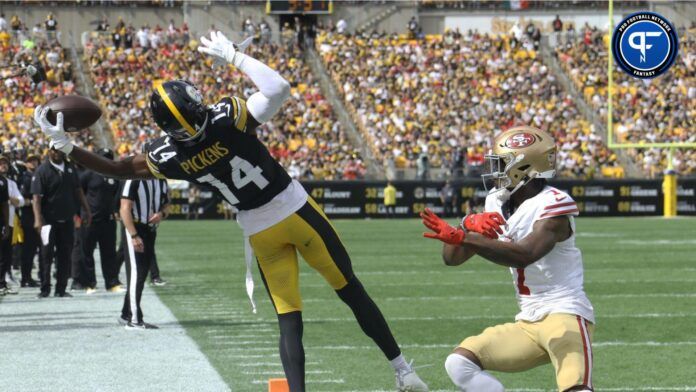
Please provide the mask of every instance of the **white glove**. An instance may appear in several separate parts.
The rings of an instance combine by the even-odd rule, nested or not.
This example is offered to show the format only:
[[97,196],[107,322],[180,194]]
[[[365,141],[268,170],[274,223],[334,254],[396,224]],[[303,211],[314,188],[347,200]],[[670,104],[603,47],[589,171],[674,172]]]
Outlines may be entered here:
[[223,65],[227,63],[231,63],[237,67],[241,65],[246,56],[242,53],[250,44],[253,38],[249,37],[239,44],[235,44],[227,39],[222,32],[218,31],[216,32],[211,32],[210,39],[209,39],[204,36],[200,37],[201,44],[198,48],[199,52],[207,54],[215,58],[215,65]]
[[48,112],[50,109],[44,106],[37,106],[34,111],[34,120],[41,129],[44,134],[50,139],[50,147],[61,151],[69,155],[73,148],[73,144],[68,136],[65,132],[63,126],[63,115],[60,111],[56,115],[56,125],[51,124],[47,117]]

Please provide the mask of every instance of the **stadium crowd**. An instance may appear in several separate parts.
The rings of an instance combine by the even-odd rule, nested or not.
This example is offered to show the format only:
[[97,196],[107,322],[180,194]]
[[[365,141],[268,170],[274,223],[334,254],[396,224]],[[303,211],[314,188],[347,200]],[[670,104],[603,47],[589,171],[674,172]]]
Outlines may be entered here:
[[468,146],[466,164],[470,173],[478,172],[494,135],[514,125],[533,124],[551,132],[559,144],[558,168],[560,175],[569,177],[622,176],[624,171],[618,165],[616,156],[605,147],[590,123],[582,117],[571,99],[561,88],[555,77],[537,55],[533,39],[519,39],[506,35],[496,37],[474,32],[447,31],[444,35],[427,36],[422,40],[411,39],[404,35],[394,35],[357,33],[353,35],[324,30],[317,37],[317,48],[361,131],[377,157],[393,163],[396,168],[419,167],[424,160],[432,167],[440,167],[456,170],[460,146]]
[[[623,143],[684,142],[696,143],[696,139],[694,118],[696,114],[696,41],[693,37],[696,30],[692,29],[680,38],[680,54],[670,71],[655,80],[642,81],[631,77],[619,70],[614,71],[613,117],[616,142]],[[606,120],[608,108],[607,99],[607,43],[609,38],[607,32],[586,27],[579,41],[570,41],[555,50],[563,69],[581,93],[588,104],[600,114],[602,120]],[[632,149],[630,153],[645,173],[652,177],[660,174],[668,165],[668,156],[667,149]],[[676,150],[672,162],[676,171],[684,175],[696,175],[696,149]]]
[[[137,33],[131,47],[119,45],[104,35],[94,34],[85,45],[85,53],[98,95],[113,133],[118,156],[138,152],[145,141],[160,134],[147,111],[149,96],[154,84],[166,79],[186,79],[198,86],[207,102],[214,103],[224,95],[247,97],[253,93],[252,84],[238,71],[231,67],[223,70],[211,69],[212,63],[196,52],[197,42],[189,37],[188,29],[172,27],[164,28],[143,26]],[[345,139],[345,134],[323,95],[316,79],[303,59],[301,51],[297,42],[281,45],[258,40],[249,49],[250,53],[279,71],[292,85],[291,97],[280,115],[259,128],[257,132],[272,153],[294,178],[315,179],[355,179],[364,176],[364,166],[358,154]]]
[[[30,150],[40,155],[48,147],[47,142],[40,132],[36,132],[32,117],[34,108],[58,96],[74,93],[73,69],[63,47],[55,40],[48,40],[38,36],[20,31],[14,37],[5,29],[0,29],[0,64],[6,64],[0,71],[0,108],[3,120],[0,135],[2,150],[6,153],[16,153],[20,159]],[[33,65],[44,69],[46,80],[37,84],[21,72],[26,65]],[[89,133],[81,133],[82,144],[88,144]]]

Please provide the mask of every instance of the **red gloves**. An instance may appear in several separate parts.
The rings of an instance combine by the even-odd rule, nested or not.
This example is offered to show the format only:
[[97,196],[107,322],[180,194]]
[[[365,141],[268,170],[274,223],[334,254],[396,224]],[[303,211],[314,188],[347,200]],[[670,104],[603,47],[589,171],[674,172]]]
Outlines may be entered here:
[[422,235],[427,238],[437,239],[445,243],[453,245],[460,245],[465,237],[465,233],[462,229],[453,227],[433,213],[430,209],[426,208],[425,211],[420,214],[423,224],[429,229],[433,231],[433,233],[427,232]]
[[506,224],[505,220],[498,212],[482,212],[484,213],[472,214],[465,217],[462,222],[462,226],[468,231],[479,233],[491,239],[497,239],[500,234],[503,234],[502,226]]

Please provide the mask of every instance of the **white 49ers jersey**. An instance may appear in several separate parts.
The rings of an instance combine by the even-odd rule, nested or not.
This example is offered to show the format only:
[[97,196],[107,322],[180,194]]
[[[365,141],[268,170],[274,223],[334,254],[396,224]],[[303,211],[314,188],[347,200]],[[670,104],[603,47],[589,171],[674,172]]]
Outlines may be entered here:
[[578,215],[578,209],[574,201],[568,194],[547,185],[539,194],[523,202],[511,216],[506,216],[501,202],[495,194],[488,194],[484,207],[487,212],[498,212],[506,218],[507,227],[499,238],[500,241],[518,242],[533,232],[533,224],[539,220],[564,215],[569,217],[572,233],[569,238],[556,244],[549,253],[525,268],[510,268],[517,294],[520,311],[516,316],[516,320],[537,321],[552,313],[566,313],[578,315],[594,323],[594,315],[593,308],[583,289],[583,267],[581,251],[575,246],[575,225],[573,217]]

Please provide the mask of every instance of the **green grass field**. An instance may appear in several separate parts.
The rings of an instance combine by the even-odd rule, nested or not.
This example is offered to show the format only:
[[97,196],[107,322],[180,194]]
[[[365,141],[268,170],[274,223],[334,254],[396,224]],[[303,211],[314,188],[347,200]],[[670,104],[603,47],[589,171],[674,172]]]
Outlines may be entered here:
[[[696,219],[579,219],[577,241],[584,255],[586,290],[595,307],[597,323],[594,339],[595,366],[593,373],[596,390],[641,391],[696,390],[696,342],[693,325],[696,320]],[[445,267],[440,259],[440,244],[422,238],[419,220],[338,221],[334,223],[352,257],[354,269],[387,318],[407,358],[414,358],[419,373],[433,390],[454,390],[443,368],[444,359],[458,342],[490,325],[512,320],[517,309],[509,270],[476,258],[459,267]],[[157,247],[163,276],[172,283],[156,291],[234,391],[262,391],[268,377],[283,376],[277,352],[277,331],[275,314],[256,270],[258,314],[252,315],[245,291],[242,237],[236,223],[216,221],[186,222],[173,220],[161,226]],[[308,389],[312,391],[356,391],[393,390],[393,371],[380,352],[361,332],[350,312],[318,274],[303,264],[300,277],[304,307]],[[555,390],[553,367],[546,365],[521,374],[496,374],[509,390]]]

